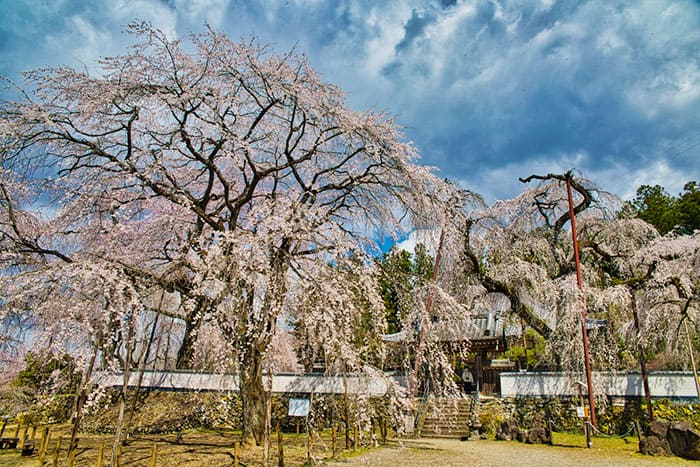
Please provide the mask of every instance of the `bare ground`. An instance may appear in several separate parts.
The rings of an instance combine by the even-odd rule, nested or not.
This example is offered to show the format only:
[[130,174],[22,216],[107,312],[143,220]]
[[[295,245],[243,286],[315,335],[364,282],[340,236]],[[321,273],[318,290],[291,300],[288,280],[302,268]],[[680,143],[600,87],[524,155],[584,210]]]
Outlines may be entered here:
[[[338,459],[332,460],[332,443],[330,432],[314,435],[312,453],[314,464],[341,467],[361,466],[394,467],[425,466],[505,466],[509,467],[548,466],[687,466],[700,464],[677,458],[655,458],[637,454],[637,439],[633,437],[626,440],[594,438],[592,449],[586,449],[583,435],[554,434],[555,446],[522,444],[514,441],[460,440],[423,438],[417,439],[391,439],[386,446],[369,449],[363,448],[356,452],[351,449],[343,450],[340,445],[344,445],[343,436],[338,439]],[[220,431],[192,430],[184,432],[182,441],[178,442],[175,434],[136,436],[122,449],[121,466],[148,466],[156,444],[156,465],[160,467],[201,467],[232,466],[234,458],[233,442],[240,433]],[[105,466],[110,457],[111,435],[82,435],[75,463],[76,467],[97,466],[98,446],[103,445]],[[55,459],[58,465],[66,465],[69,425],[51,426],[50,440],[43,465],[52,465]],[[308,438],[303,434],[284,434],[284,464],[289,467],[301,466],[307,461]],[[22,457],[18,449],[1,449],[0,454],[0,465],[11,467],[34,467],[40,464],[38,451],[27,457]],[[241,465],[262,466],[263,453],[261,447],[245,447],[240,450]],[[273,441],[270,465],[278,466],[278,445]],[[64,441],[57,451],[59,437]]]
[[630,443],[629,447],[612,449],[605,443],[600,440],[594,440],[591,450],[581,446],[561,446],[529,445],[516,442],[479,440],[462,441],[451,439],[435,439],[423,438],[394,441],[385,447],[368,451],[361,455],[332,462],[324,462],[324,465],[337,466],[355,466],[366,465],[379,467],[386,466],[396,467],[419,466],[506,466],[531,467],[554,466],[561,467],[573,465],[578,466],[667,466],[698,465],[698,463],[677,458],[657,457],[644,456],[635,452],[637,443]]

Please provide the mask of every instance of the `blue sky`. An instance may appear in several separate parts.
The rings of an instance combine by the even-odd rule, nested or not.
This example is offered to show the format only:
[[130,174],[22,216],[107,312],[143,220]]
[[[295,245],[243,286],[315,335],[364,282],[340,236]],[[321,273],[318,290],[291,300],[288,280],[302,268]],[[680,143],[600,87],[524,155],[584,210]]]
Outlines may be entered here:
[[185,38],[208,23],[234,38],[255,36],[281,53],[295,46],[324,78],[346,90],[348,104],[355,109],[376,108],[395,116],[422,155],[422,162],[437,167],[441,175],[485,196],[488,201],[513,197],[524,188],[517,177],[577,169],[605,189],[629,200],[640,184],[661,184],[672,194],[678,194],[687,180],[700,180],[700,2],[675,0],[621,1],[504,0],[500,1],[442,0],[257,0],[0,0],[0,74],[18,80],[18,72],[44,66],[66,65],[95,71],[98,57],[125,52],[129,40],[122,28],[132,20],[147,20],[171,36]]

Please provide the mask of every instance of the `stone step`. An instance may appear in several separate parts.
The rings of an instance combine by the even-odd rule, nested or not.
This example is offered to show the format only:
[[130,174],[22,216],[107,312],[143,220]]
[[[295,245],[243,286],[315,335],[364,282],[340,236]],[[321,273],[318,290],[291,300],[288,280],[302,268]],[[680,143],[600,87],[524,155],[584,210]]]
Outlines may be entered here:
[[461,438],[470,436],[471,430],[472,411],[474,407],[474,400],[471,398],[463,399],[434,399],[429,401],[425,408],[425,414],[420,431],[422,436],[438,437],[445,438]]

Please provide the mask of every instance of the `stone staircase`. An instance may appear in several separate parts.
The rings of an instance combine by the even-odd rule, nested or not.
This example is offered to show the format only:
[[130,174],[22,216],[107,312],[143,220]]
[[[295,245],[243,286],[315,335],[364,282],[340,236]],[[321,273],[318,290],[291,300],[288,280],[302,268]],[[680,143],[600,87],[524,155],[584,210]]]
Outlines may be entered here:
[[427,437],[458,438],[468,438],[472,430],[472,420],[478,419],[475,415],[477,408],[477,400],[472,396],[467,396],[464,398],[449,398],[429,399],[423,409],[423,416],[419,418],[418,431],[419,435]]

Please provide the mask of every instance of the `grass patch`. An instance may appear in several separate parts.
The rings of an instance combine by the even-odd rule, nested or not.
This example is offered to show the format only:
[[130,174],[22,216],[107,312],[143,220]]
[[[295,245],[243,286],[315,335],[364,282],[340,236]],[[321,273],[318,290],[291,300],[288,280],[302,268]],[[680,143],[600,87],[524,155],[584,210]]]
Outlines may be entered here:
[[[229,466],[233,464],[234,456],[234,441],[240,439],[240,432],[228,430],[194,429],[182,431],[182,443],[177,443],[177,433],[132,436],[121,449],[121,466],[148,466],[150,461],[154,444],[157,450],[157,465],[166,467],[197,466]],[[110,461],[113,436],[106,434],[91,434],[81,433],[74,466],[96,466],[100,445],[103,446],[104,466]],[[304,465],[307,461],[308,436],[304,433],[296,434],[282,433],[285,465],[295,466]],[[61,446],[58,452],[58,465],[66,465],[71,426],[67,424],[49,426],[50,432],[48,447],[43,461],[50,466],[56,454],[57,440],[61,438]],[[39,449],[43,427],[38,427],[35,436],[35,448],[33,456],[21,457],[20,448],[0,450],[0,465],[14,467],[37,466],[39,459]],[[331,459],[333,455],[333,444],[331,431],[325,431],[313,436],[311,451],[314,462]],[[262,465],[263,448],[257,446],[240,448],[239,459],[243,465]],[[368,433],[364,433],[366,445],[355,451],[351,449],[344,450],[344,434],[337,435],[337,445],[336,458],[361,455],[368,451]],[[278,465],[278,447],[277,434],[273,432],[270,453],[270,465]],[[15,426],[9,424],[3,436],[10,437],[15,433]]]
[[[636,452],[638,449],[638,439],[636,435],[632,435],[624,438],[608,437],[591,437],[593,446],[597,446],[601,449]],[[553,445],[567,447],[586,447],[586,438],[584,434],[565,433],[553,432],[552,437]]]
[[642,454],[638,452],[638,439],[636,435],[628,436],[624,438],[612,437],[591,437],[592,445],[591,449],[586,449],[586,438],[584,434],[577,434],[553,432],[553,448],[574,448],[578,450],[583,448],[582,455],[596,457],[594,458],[628,459],[631,464],[637,461],[644,461],[648,462],[652,460],[658,461],[660,465],[687,465],[691,464],[698,465],[695,462],[676,457],[654,457]]

